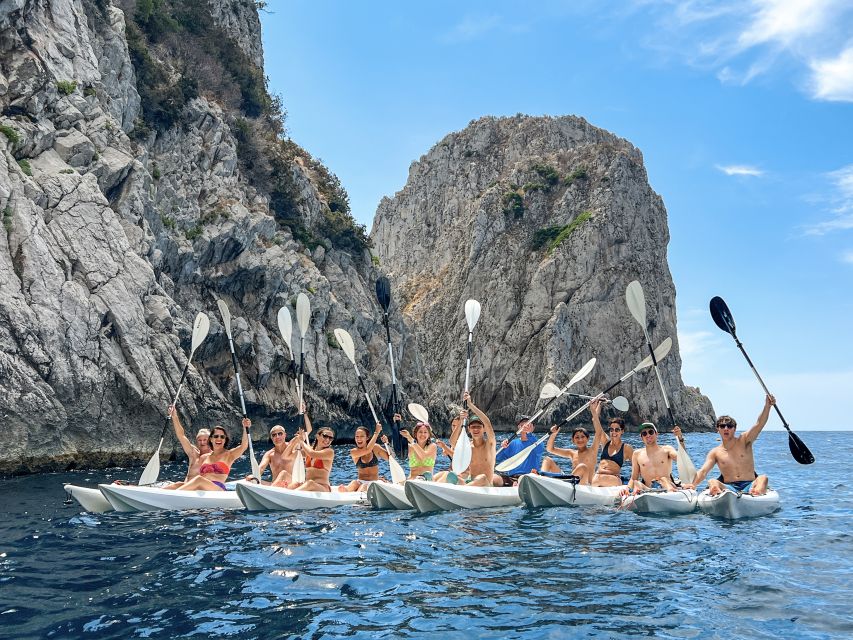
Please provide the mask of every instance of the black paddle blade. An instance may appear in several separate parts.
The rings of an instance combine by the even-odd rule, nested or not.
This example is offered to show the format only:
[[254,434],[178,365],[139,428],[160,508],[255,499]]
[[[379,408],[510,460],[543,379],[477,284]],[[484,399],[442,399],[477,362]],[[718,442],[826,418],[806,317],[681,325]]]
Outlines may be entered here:
[[714,296],[710,302],[710,311],[712,318],[717,326],[722,330],[734,336],[735,334],[735,322],[729,309],[724,300],[718,296]]
[[796,434],[790,431],[789,432],[789,448],[792,455],[797,462],[804,465],[815,463],[815,458],[808,448]]
[[387,277],[382,276],[377,279],[376,286],[376,293],[378,301],[386,313],[390,307],[391,297],[390,283]]

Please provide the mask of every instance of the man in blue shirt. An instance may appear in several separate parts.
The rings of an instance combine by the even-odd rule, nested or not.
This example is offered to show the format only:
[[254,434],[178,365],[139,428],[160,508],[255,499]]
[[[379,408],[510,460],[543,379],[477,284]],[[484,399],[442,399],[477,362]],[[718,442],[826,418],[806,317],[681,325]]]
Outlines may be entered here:
[[[503,440],[496,455],[496,464],[504,461],[528,447],[532,446],[535,440],[532,435],[535,427],[529,420],[529,416],[521,415],[517,422],[517,436],[511,440]],[[517,484],[518,476],[540,469],[545,449],[545,442],[539,444],[523,462],[511,470],[498,474],[504,479],[504,486],[513,486]]]

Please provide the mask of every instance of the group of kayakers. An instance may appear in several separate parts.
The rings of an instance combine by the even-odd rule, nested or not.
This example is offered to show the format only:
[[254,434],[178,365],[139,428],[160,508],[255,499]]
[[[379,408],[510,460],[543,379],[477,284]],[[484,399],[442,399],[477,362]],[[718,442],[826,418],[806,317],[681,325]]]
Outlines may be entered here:
[[[722,443],[711,450],[692,483],[681,483],[672,476],[672,463],[678,456],[673,446],[658,444],[658,431],[654,423],[642,423],[639,433],[644,446],[635,450],[623,440],[625,421],[619,417],[610,418],[606,432],[601,424],[602,400],[595,400],[589,405],[593,430],[591,445],[589,431],[584,427],[574,427],[571,436],[573,449],[555,446],[560,427],[552,425],[547,442],[532,441],[533,424],[527,416],[519,417],[516,436],[498,443],[491,421],[466,393],[463,399],[468,409],[455,409],[448,444],[434,437],[430,424],[419,420],[409,432],[398,413],[393,416],[394,426],[408,443],[409,480],[420,479],[473,486],[513,486],[527,472],[566,478],[575,483],[602,487],[623,486],[623,494],[653,490],[673,491],[696,488],[716,465],[721,473],[718,479],[708,479],[710,494],[717,494],[727,487],[739,493],[765,494],[768,476],[755,474],[753,444],[768,420],[775,398],[769,394],[755,424],[745,433],[737,437],[735,419],[722,415],[715,424]],[[273,447],[264,454],[259,465],[260,476],[269,467],[271,480],[249,479],[290,489],[310,491],[331,491],[330,475],[335,456],[332,444],[336,433],[329,427],[318,428],[311,442],[312,424],[303,404],[303,423],[289,442],[283,425],[273,425],[269,433]],[[177,437],[190,461],[186,481],[164,487],[170,489],[225,490],[231,466],[248,448],[251,420],[244,418],[241,444],[229,449],[229,435],[222,426],[199,430],[194,446],[186,436],[174,407],[170,407],[171,420]],[[337,487],[337,491],[364,491],[371,482],[381,481],[379,461],[389,459],[388,439],[378,422],[372,432],[366,427],[357,427],[350,455],[358,477]],[[461,437],[470,438],[471,458],[467,470],[457,474],[451,470],[435,471],[439,449],[451,458]],[[496,465],[528,449],[528,456],[514,468],[501,473],[495,471]],[[294,480],[294,467],[302,456],[306,473],[303,481]],[[566,474],[554,458],[570,460],[571,470]],[[673,435],[684,444],[683,432],[675,425]]]

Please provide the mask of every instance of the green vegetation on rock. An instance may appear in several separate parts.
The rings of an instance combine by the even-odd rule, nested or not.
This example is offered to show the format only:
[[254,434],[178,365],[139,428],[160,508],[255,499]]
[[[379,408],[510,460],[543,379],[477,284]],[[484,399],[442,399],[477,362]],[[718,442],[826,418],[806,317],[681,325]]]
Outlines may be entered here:
[[77,82],[73,80],[67,80],[63,81],[57,81],[56,86],[58,91],[61,95],[68,96],[76,90],[77,86]]
[[8,140],[13,146],[17,145],[20,140],[20,136],[16,130],[10,126],[6,125],[0,125],[0,131]]
[[508,215],[512,215],[517,219],[522,217],[524,213],[524,204],[522,196],[517,191],[514,190],[505,192],[502,198],[503,210],[504,214]]
[[19,166],[25,175],[32,176],[32,169],[30,164],[27,159],[22,159],[17,161]]
[[539,250],[546,246],[549,255],[567,238],[581,225],[592,217],[592,211],[584,211],[576,216],[569,224],[561,226],[552,226],[543,228],[536,231],[533,236],[532,243],[532,249]]

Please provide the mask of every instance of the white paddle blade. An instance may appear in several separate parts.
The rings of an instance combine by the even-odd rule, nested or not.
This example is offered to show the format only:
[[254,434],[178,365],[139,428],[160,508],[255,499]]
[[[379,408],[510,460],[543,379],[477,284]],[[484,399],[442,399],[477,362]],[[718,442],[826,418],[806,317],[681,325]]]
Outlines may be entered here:
[[162,437],[154,454],[148,462],[141,475],[138,482],[138,485],[143,486],[150,485],[157,481],[160,469],[160,461],[159,456],[163,440]]
[[631,314],[640,325],[645,329],[647,325],[646,318],[646,304],[643,290],[641,284],[635,280],[628,284],[626,291],[626,299],[627,305]]
[[338,343],[350,361],[355,365],[355,352],[353,340],[350,334],[345,330],[340,328],[334,329],[334,335]]
[[290,353],[292,354],[291,340],[292,338],[292,322],[291,315],[287,307],[281,307],[277,315],[277,322],[280,333]]
[[562,390],[553,383],[546,383],[542,388],[540,392],[539,399],[547,399],[556,397],[562,394]]
[[398,484],[403,484],[406,480],[406,474],[387,444],[386,443],[385,450],[389,457],[389,465],[393,483]]
[[677,456],[676,461],[679,477],[682,482],[693,484],[697,473],[695,466],[686,450],[679,440],[677,447]]
[[458,475],[467,470],[470,465],[472,452],[471,443],[464,427],[463,427],[459,437],[455,443],[453,456],[451,462],[451,470]]
[[545,439],[549,436],[546,435],[534,443],[526,447],[514,455],[495,466],[495,470],[502,473],[508,472],[522,464],[533,452],[536,447]]
[[252,472],[252,476],[260,480],[260,475],[259,465],[253,451],[253,446],[251,438],[251,433],[247,434],[247,438],[249,438],[249,454],[250,464]]
[[[668,336],[655,350],[654,348],[655,361],[660,362],[669,354],[672,346],[672,339]],[[649,355],[636,366],[633,371],[637,372],[653,365],[653,360],[651,355]]]
[[306,294],[303,292],[297,296],[296,308],[297,322],[301,337],[304,338],[310,324],[310,315],[311,317],[310,302]]
[[576,383],[585,378],[592,370],[595,366],[596,362],[596,358],[591,358],[571,379],[569,383],[565,388],[568,389]]
[[294,462],[292,474],[292,481],[300,484],[305,482],[305,464],[304,457],[300,449],[296,455]]
[[611,405],[619,411],[623,412],[627,411],[629,407],[629,403],[627,399],[623,396],[618,396],[611,400]]
[[470,299],[465,302],[464,309],[469,332],[473,332],[474,328],[478,321],[481,313],[481,305],[476,299]]
[[197,315],[194,321],[192,336],[190,358],[191,359],[192,355],[208,335],[210,323],[208,316],[204,313],[200,311]]
[[429,416],[426,408],[419,404],[415,403],[410,403],[406,406],[409,412],[417,421],[422,422],[429,424]]
[[231,316],[230,311],[226,303],[222,299],[217,299],[217,305],[221,316],[223,321],[223,325],[225,329],[227,335],[230,340],[232,338],[231,327]]

